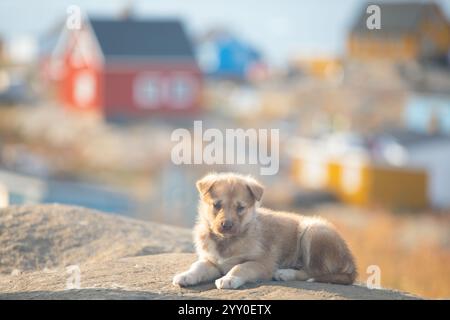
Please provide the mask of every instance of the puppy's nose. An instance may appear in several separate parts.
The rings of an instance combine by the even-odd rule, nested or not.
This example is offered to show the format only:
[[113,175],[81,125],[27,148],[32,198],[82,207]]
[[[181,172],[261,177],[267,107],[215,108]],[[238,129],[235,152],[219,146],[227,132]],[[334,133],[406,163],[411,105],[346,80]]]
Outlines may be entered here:
[[221,223],[221,226],[224,231],[228,231],[232,229],[233,226],[233,222],[230,220],[226,220]]

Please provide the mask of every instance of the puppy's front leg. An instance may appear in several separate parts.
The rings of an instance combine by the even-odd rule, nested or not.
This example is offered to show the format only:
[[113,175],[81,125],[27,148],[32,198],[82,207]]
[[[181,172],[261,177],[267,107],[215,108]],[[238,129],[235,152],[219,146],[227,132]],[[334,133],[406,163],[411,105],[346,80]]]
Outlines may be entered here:
[[173,279],[173,284],[181,287],[195,285],[199,283],[208,281],[216,279],[222,275],[215,265],[210,262],[206,260],[198,260],[192,264],[188,270],[182,273],[175,275]]
[[248,282],[253,282],[259,280],[267,280],[271,279],[272,275],[272,265],[267,263],[256,261],[249,261],[235,266],[224,276],[220,278],[215,281],[216,287],[219,289],[235,289],[239,287]]

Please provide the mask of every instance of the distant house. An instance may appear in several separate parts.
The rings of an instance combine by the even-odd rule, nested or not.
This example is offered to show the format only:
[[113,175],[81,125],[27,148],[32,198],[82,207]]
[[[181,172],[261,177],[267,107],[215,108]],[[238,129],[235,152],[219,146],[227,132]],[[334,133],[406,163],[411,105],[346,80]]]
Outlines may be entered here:
[[330,191],[343,201],[347,203],[365,206],[380,205],[393,208],[422,210],[429,207],[448,210],[450,206],[450,139],[449,135],[419,133],[401,129],[394,129],[372,134],[364,137],[352,134],[337,134],[315,140],[295,137],[292,141],[292,173],[295,180],[304,188]]
[[366,10],[369,4],[365,5],[350,33],[347,45],[349,58],[364,59],[412,60],[444,60],[450,48],[450,26],[441,8],[433,2],[412,3],[408,2],[383,2],[374,4],[380,6],[381,16],[381,28],[372,30],[367,27],[367,20],[370,15]]
[[209,76],[215,78],[220,78],[240,80],[244,80],[252,77],[252,73],[262,72],[265,67],[262,61],[262,56],[260,52],[249,44],[224,31],[211,31],[200,40],[197,49],[197,53],[200,65],[204,73]]
[[360,136],[342,136],[338,135],[319,140],[297,139],[293,148],[292,171],[295,180],[304,188],[332,192],[337,198],[346,203],[363,206],[381,206],[393,208],[422,210],[428,207],[430,203],[428,193],[428,178],[426,170],[420,167],[395,166],[384,163],[374,162],[365,141]]
[[75,110],[98,112],[108,118],[123,118],[147,116],[157,113],[185,114],[196,111],[199,105],[202,80],[201,72],[196,62],[192,45],[181,23],[176,20],[141,20],[127,19],[117,20],[116,19],[87,19],[80,30],[64,30],[53,55],[50,69],[55,73],[58,80],[59,95],[64,104]]
[[[429,204],[435,208],[450,208],[450,136],[437,133],[432,134],[401,130],[384,132],[377,138],[381,142],[378,147],[381,160],[397,167],[421,170],[425,170],[427,177],[427,196]],[[408,196],[413,196],[409,193]],[[450,119],[448,116],[447,121]]]
[[420,133],[437,133],[450,135],[450,94],[418,93],[414,93],[409,98],[406,105],[404,113],[405,125],[409,130]]

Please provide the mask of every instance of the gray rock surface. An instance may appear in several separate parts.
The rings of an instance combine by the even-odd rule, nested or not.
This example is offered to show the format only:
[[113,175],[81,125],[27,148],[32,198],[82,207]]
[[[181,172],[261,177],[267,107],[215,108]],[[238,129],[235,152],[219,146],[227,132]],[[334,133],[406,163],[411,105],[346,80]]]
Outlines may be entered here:
[[[286,282],[269,281],[246,285],[240,290],[217,290],[211,282],[190,288],[179,288],[172,285],[171,280],[174,274],[186,270],[195,259],[192,246],[190,230],[114,216],[82,208],[57,205],[40,205],[38,206],[15,206],[0,210],[0,299],[413,299],[418,297],[391,290],[371,290],[360,285],[346,286],[296,281]],[[67,289],[67,283],[73,283],[71,275],[66,268],[71,265],[77,265],[80,272],[80,289]]]

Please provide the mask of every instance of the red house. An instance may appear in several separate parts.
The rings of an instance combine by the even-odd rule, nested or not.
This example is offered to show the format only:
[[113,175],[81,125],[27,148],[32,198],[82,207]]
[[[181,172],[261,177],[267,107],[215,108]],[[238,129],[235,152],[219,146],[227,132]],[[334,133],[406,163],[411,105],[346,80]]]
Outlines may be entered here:
[[74,110],[98,112],[107,118],[135,118],[159,113],[170,114],[183,114],[196,112],[199,107],[202,82],[201,72],[195,59],[192,45],[180,22],[175,20],[136,20],[86,19],[79,30],[65,30],[59,41],[53,59],[54,70],[57,74],[59,95],[66,106]]

